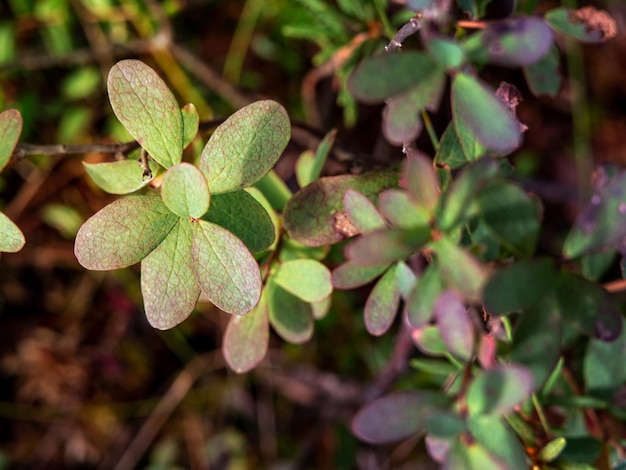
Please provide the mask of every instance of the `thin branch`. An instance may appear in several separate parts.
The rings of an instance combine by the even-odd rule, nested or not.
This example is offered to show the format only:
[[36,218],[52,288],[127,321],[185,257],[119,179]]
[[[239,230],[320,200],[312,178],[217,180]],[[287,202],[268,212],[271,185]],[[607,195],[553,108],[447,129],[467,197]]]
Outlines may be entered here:
[[401,48],[403,43],[406,39],[420,30],[421,26],[421,19],[423,15],[419,14],[412,18],[403,26],[400,29],[385,48],[386,52],[392,52],[397,50]]

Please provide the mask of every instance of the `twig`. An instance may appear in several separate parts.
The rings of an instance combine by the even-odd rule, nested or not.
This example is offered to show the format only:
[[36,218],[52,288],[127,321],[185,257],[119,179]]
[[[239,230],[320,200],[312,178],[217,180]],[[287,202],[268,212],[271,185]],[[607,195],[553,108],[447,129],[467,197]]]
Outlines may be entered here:
[[174,411],[191,389],[193,385],[202,373],[215,370],[223,367],[222,352],[218,350],[198,356],[191,360],[173,382],[153,412],[146,420],[114,468],[118,470],[134,469],[145,452]]
[[385,48],[386,52],[392,52],[397,50],[401,48],[403,43],[406,39],[420,30],[421,26],[421,19],[423,15],[419,14],[409,20],[405,25],[401,27]]

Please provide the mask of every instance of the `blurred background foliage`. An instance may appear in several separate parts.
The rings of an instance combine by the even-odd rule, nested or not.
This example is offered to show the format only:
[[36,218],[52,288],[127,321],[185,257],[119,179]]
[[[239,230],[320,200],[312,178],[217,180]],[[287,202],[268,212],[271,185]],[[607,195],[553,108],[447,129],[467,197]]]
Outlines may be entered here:
[[[73,238],[82,221],[113,200],[86,178],[81,161],[100,162],[110,158],[97,153],[79,157],[39,156],[25,160],[0,176],[0,209],[19,225],[28,238],[24,251],[0,258],[0,468],[219,468],[428,468],[433,465],[414,439],[394,446],[367,446],[352,436],[348,422],[361,404],[388,389],[437,382],[435,375],[422,371],[406,372],[406,355],[416,355],[398,323],[390,334],[375,339],[366,333],[361,314],[370,288],[334,293],[330,314],[316,322],[314,339],[301,346],[288,345],[272,336],[269,356],[255,372],[240,376],[226,370],[219,346],[228,317],[208,304],[199,304],[196,314],[170,332],[151,329],[142,311],[137,268],[98,274],[82,270],[73,255]],[[293,139],[276,171],[293,188],[293,161],[302,151],[313,150],[328,130],[338,128],[336,149],[325,173],[345,173],[401,160],[402,153],[385,142],[380,131],[380,107],[357,105],[345,88],[346,77],[360,58],[382,48],[398,28],[412,16],[401,4],[379,0],[243,0],[6,0],[0,3],[0,109],[18,108],[25,120],[21,141],[40,144],[75,143],[110,143],[131,140],[112,114],[106,94],[106,76],[112,64],[123,58],[139,58],[161,72],[181,104],[194,102],[203,121],[223,117],[259,97],[274,99],[285,105],[295,125]],[[572,86],[581,86],[585,94],[580,111],[587,120],[580,137],[595,158],[586,163],[626,163],[626,38],[623,33],[600,47],[565,45],[571,59],[585,65],[582,73],[571,76],[556,99],[532,99],[518,70],[486,69],[483,74],[491,84],[504,79],[519,86],[527,100],[518,108],[520,120],[529,126],[524,146],[512,157],[528,188],[543,197],[547,209],[540,250],[555,254],[577,209],[577,172],[573,164]],[[625,31],[626,5],[619,0],[595,2],[612,13],[621,31]],[[450,118],[445,105],[432,121],[440,135]],[[537,1],[540,12],[559,5],[558,1]],[[200,138],[185,157],[191,160],[204,144]],[[433,151],[425,134],[418,142],[426,152]],[[336,246],[327,259],[338,260],[341,246]]]

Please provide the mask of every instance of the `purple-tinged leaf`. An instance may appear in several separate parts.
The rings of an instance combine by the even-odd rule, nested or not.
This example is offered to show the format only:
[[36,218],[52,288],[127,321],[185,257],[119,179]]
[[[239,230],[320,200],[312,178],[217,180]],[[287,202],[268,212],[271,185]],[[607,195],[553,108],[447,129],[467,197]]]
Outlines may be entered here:
[[261,276],[258,265],[250,252],[243,242],[225,229],[214,224],[201,220],[194,222],[193,245],[192,254],[196,279],[202,291],[214,305],[228,313],[241,315],[250,311],[259,302],[262,286]]
[[562,318],[573,327],[583,333],[603,341],[612,341],[619,337],[622,329],[622,323],[621,312],[615,299],[599,285],[570,273],[561,272],[557,281],[556,292]]
[[401,145],[414,140],[418,137],[422,129],[422,124],[420,112],[423,108],[435,111],[439,108],[440,101],[446,84],[444,71],[439,68],[434,68],[431,73],[409,90],[388,100],[383,113],[382,131],[387,141],[393,145]]
[[470,416],[489,415],[494,414],[503,415],[511,411],[518,404],[530,396],[534,389],[533,376],[527,368],[516,365],[500,365],[491,369],[484,371],[473,380],[469,386],[466,399]]
[[483,288],[488,276],[487,269],[477,259],[464,249],[445,237],[442,237],[431,245],[437,255],[437,260],[436,264],[440,272],[442,278],[446,286],[462,294],[467,301],[472,302],[478,302],[481,300]]
[[403,179],[408,189],[408,193],[410,198],[415,205],[426,212],[432,214],[437,206],[439,199],[439,189],[438,180],[431,160],[419,151],[413,151],[409,150],[404,166]]
[[604,186],[598,189],[592,197],[590,202],[581,212],[566,239],[563,248],[563,255],[569,258],[577,257],[583,254],[611,247],[618,247],[623,241],[626,236],[626,171],[622,171]]
[[80,264],[87,269],[96,270],[110,270],[123,268],[137,263],[146,257],[168,234],[179,219],[163,203],[159,196],[129,196],[118,200],[105,207],[86,221],[77,233],[75,244],[75,254]]
[[366,233],[386,227],[385,221],[372,202],[367,197],[352,189],[348,189],[344,194],[343,199],[344,208],[352,224],[362,233]]
[[396,261],[405,259],[420,249],[429,240],[431,235],[429,227],[407,231],[396,229],[381,229],[362,236],[345,247],[346,258],[355,264],[365,267],[370,267],[383,265],[387,265]]
[[366,302],[364,311],[365,323],[367,331],[374,336],[379,336],[385,333],[391,326],[396,316],[399,307],[400,299],[400,293],[396,279],[397,264],[388,269],[386,273],[381,277],[372,290]]
[[191,102],[182,108],[181,111],[183,119],[183,148],[186,148],[194,139],[197,135],[199,127],[199,116],[196,108]]
[[166,168],[181,162],[183,147],[183,119],[181,111],[175,98],[167,86],[155,71],[139,60],[123,60],[114,65],[109,73],[107,86],[111,105],[116,116],[128,131],[150,155],[153,159]]
[[560,71],[560,64],[559,51],[554,44],[546,55],[538,61],[523,68],[525,78],[530,91],[536,96],[544,96],[555,97],[561,89],[562,81],[562,77]]
[[163,176],[161,191],[161,196],[165,204],[172,212],[181,217],[190,217],[195,219],[199,218],[206,213],[209,207],[210,196],[208,186],[205,178],[201,171],[196,167],[188,163],[181,163],[173,166],[168,169]]
[[554,30],[583,42],[592,43],[598,43],[603,42],[615,36],[618,32],[615,20],[605,11],[598,10],[591,6],[587,6],[578,10],[572,10],[565,8],[559,8],[548,11],[545,16],[545,20]]
[[0,113],[0,173],[9,161],[21,134],[23,122],[20,112],[14,109],[9,109]]
[[367,103],[379,103],[390,97],[404,92],[415,86],[431,74],[436,65],[427,55],[413,51],[392,54],[382,54],[365,59],[355,68],[348,81],[348,89],[358,100]]
[[383,273],[387,269],[388,265],[365,267],[361,266],[349,261],[333,269],[331,277],[333,287],[337,289],[353,289],[367,284]]
[[295,168],[295,172],[298,184],[301,188],[306,186],[316,180],[321,176],[323,168],[335,140],[337,130],[333,129],[326,134],[319,144],[315,152],[310,151],[306,151],[302,153],[296,162]]
[[435,303],[440,294],[444,289],[443,282],[437,268],[431,264],[426,268],[418,279],[411,292],[407,301],[406,309],[408,322],[414,328],[420,328],[428,324],[433,316]]
[[193,310],[201,292],[194,276],[192,256],[192,224],[189,220],[179,219],[167,236],[141,263],[141,287],[145,310],[148,321],[154,328],[164,330],[172,328],[186,319]]
[[525,66],[536,62],[546,55],[553,44],[553,33],[551,29],[542,18],[534,17],[517,17],[489,23],[482,33],[482,42],[488,53],[489,61],[494,64],[508,66]]
[[372,444],[378,444],[394,442],[405,438],[425,429],[426,423],[429,416],[447,407],[448,401],[444,395],[438,392],[422,391],[410,392],[396,392],[378,399],[368,404],[357,413],[352,422],[352,429],[359,439]]
[[425,435],[425,446],[428,453],[431,458],[436,462],[440,464],[444,463],[445,459],[448,454],[453,441],[449,439],[444,439],[435,437],[430,434]]
[[454,121],[458,132],[459,126],[466,127],[489,150],[503,154],[507,154],[519,147],[521,140],[521,132],[520,123],[496,96],[493,91],[474,77],[465,73],[457,73],[453,79],[452,86],[452,109]]
[[547,291],[554,287],[556,279],[556,274],[552,260],[545,258],[525,259],[501,269],[491,276],[484,287],[483,300],[485,307],[490,314],[503,314],[529,308],[536,304]]
[[434,313],[442,339],[451,354],[465,362],[469,362],[472,358],[474,354],[475,333],[472,321],[469,316],[472,312],[467,312],[465,306],[457,294],[451,291],[446,291],[439,296],[436,301],[434,307]]
[[329,311],[332,303],[332,295],[331,295],[321,300],[316,302],[312,302],[309,304],[311,308],[313,317],[316,321],[320,319],[325,318]]
[[0,212],[0,252],[8,252],[13,253],[21,250],[25,243],[25,239],[23,234],[21,231],[4,213]]
[[291,125],[286,110],[279,104],[273,101],[267,100],[255,102],[237,111],[216,129],[203,150],[198,166],[204,173],[207,179],[211,194],[223,193],[250,186],[257,182],[270,171],[282,153],[290,139]]
[[211,196],[209,210],[202,218],[226,229],[243,241],[251,252],[255,253],[265,250],[274,243],[276,235],[274,225],[270,216],[264,207],[246,189]]
[[303,244],[310,246],[321,246],[336,243],[351,235],[345,230],[344,219],[349,220],[343,210],[343,196],[346,190],[353,189],[364,195],[374,202],[379,194],[385,189],[398,186],[399,176],[397,170],[388,170],[383,172],[372,172],[357,176],[347,175],[321,178],[296,193],[287,203],[283,215],[285,226],[291,238]]
[[379,199],[379,206],[383,215],[390,223],[395,228],[411,229],[414,228],[428,226],[430,222],[431,215],[411,201],[407,192],[403,190],[394,189],[390,189],[381,193]]
[[313,322],[312,309],[310,305],[282,288],[270,279],[267,284],[268,294],[269,319],[272,326],[278,335],[286,341],[295,344],[300,344],[306,342],[312,337],[313,331]]
[[[86,171],[96,185],[105,191],[112,194],[127,194],[138,190],[150,183],[154,177],[144,178],[143,174],[144,170],[139,164],[137,160],[121,160],[121,161],[92,164],[83,162]],[[158,172],[159,166],[155,161],[149,160],[149,167],[153,176]]]
[[267,353],[269,338],[268,304],[265,291],[258,304],[248,314],[241,316],[232,316],[224,334],[222,349],[224,357],[229,367],[236,373],[244,373],[250,371],[260,363]]
[[277,271],[273,276],[273,281],[287,291],[304,301],[309,303],[321,301],[329,296],[332,292],[331,275],[327,267],[322,264],[318,261],[311,259],[295,259],[281,263]]

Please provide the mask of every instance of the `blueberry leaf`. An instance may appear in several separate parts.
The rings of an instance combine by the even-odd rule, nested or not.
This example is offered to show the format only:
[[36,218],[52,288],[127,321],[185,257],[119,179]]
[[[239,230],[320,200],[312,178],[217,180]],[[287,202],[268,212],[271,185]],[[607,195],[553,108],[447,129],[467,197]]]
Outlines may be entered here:
[[161,196],[165,204],[172,212],[181,217],[186,217],[199,218],[206,213],[209,207],[210,196],[208,186],[205,178],[202,172],[196,167],[188,163],[180,163],[168,169],[163,176],[161,191]]
[[167,86],[155,71],[141,61],[135,60],[123,60],[114,65],[109,73],[108,84],[109,97],[114,113],[128,131],[150,155],[153,159],[166,168],[181,162],[183,146],[183,119],[181,111],[175,98]]
[[311,259],[295,259],[281,263],[280,267],[273,277],[275,283],[279,285],[284,289],[302,300],[309,303],[321,301],[330,295],[332,291],[331,276],[328,268],[318,261]]
[[[109,162],[93,164],[83,162],[86,171],[96,185],[108,193],[113,194],[127,194],[138,190],[150,183],[153,178],[143,178],[143,169],[136,160],[128,159],[114,162]],[[155,176],[159,167],[155,161],[149,160],[149,166],[152,173]]]
[[499,365],[481,373],[470,385],[467,394],[467,405],[470,416],[497,414],[501,415],[510,412],[514,406],[530,396],[534,387],[533,377],[529,370],[524,367],[513,365]]
[[4,213],[0,212],[0,252],[10,252],[12,253],[21,250],[25,243],[25,239],[23,234],[21,231]]
[[9,109],[0,113],[0,173],[10,159],[21,133],[23,122],[20,112],[14,109]]
[[366,302],[364,311],[365,323],[368,332],[375,336],[379,336],[383,334],[390,328],[397,313],[401,297],[400,292],[396,278],[397,263],[387,270],[383,276],[378,281],[372,290]]
[[288,342],[295,344],[300,344],[306,342],[312,337],[313,331],[313,318],[311,305],[285,290],[277,284],[270,280],[267,285],[268,293],[269,317],[272,326],[278,335]]
[[198,132],[199,126],[199,116],[196,107],[192,103],[188,103],[190,104],[185,105],[181,110],[183,121],[183,148],[186,148],[193,140],[196,136]]

